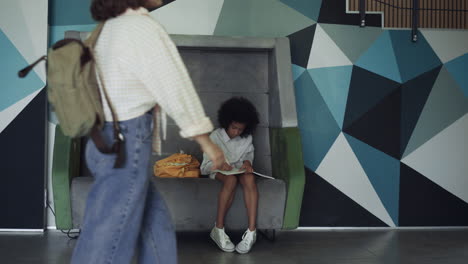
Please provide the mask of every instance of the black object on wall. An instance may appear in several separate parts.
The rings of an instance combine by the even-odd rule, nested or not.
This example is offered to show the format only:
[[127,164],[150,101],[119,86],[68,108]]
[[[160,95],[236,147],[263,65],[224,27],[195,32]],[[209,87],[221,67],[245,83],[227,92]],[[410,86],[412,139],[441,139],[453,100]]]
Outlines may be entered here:
[[0,144],[1,148],[0,157],[0,171],[2,176],[0,186],[0,229],[44,229],[45,180],[46,144],[46,94],[44,88],[0,134]]

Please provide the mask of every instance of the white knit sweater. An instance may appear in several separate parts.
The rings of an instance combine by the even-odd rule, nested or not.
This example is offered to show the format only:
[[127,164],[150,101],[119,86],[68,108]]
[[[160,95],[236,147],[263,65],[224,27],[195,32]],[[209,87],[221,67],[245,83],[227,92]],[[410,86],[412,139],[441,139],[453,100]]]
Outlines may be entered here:
[[[214,127],[206,115],[183,62],[175,45],[162,26],[149,16],[147,9],[141,8],[137,10],[129,9],[123,14],[115,18],[107,20],[97,42],[95,49],[97,64],[100,70],[103,82],[119,121],[123,121],[137,117],[148,111],[158,103],[167,114],[172,117],[181,129],[181,137],[190,137],[210,132]],[[107,122],[113,120],[107,103],[104,99],[104,109]]]

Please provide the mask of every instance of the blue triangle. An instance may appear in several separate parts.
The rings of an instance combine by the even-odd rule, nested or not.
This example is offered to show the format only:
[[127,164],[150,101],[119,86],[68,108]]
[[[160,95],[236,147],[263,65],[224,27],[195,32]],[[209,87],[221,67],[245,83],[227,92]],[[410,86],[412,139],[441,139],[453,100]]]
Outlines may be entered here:
[[298,120],[298,124],[301,134],[304,163],[310,169],[315,171],[331,147],[341,131],[336,122],[329,109],[308,72],[304,72],[295,82],[295,94]]
[[340,128],[342,128],[344,119],[349,88],[353,66],[343,66],[324,68],[312,69],[308,70],[313,80],[334,117]]
[[322,3],[322,0],[281,0],[279,1],[287,5],[313,20],[317,21],[320,12],[320,8]]
[[[0,58],[2,58],[2,63],[0,63],[0,79],[2,82],[2,90],[0,100],[0,111],[1,111],[9,107],[33,92],[43,88],[45,84],[34,71],[31,71],[28,76],[23,79],[20,79],[17,74],[19,70],[25,67],[29,64],[23,57],[22,55],[4,33],[0,30],[0,54]],[[45,67],[43,62],[38,67]]]
[[344,134],[373,186],[380,198],[384,206],[394,222],[398,227],[399,200],[400,162],[384,153],[358,140],[351,136]]
[[468,67],[468,53],[464,54],[464,55],[457,58],[445,64],[446,68],[453,77],[457,83],[461,88],[462,89],[465,96],[466,97],[468,97],[468,76],[466,72],[466,70]]
[[293,79],[295,82],[306,69],[297,65],[293,64],[292,63],[292,69]]
[[366,52],[362,54],[356,62],[355,65],[382,76],[400,83],[402,82],[402,80],[398,66],[397,60],[396,60],[389,31],[385,31],[373,44]]
[[414,78],[421,74],[422,74],[439,66],[442,64],[440,60],[422,34],[419,34],[418,42],[413,42],[409,39],[410,31],[402,30],[393,30],[389,32],[392,41],[394,53],[396,58],[402,82],[405,82]]

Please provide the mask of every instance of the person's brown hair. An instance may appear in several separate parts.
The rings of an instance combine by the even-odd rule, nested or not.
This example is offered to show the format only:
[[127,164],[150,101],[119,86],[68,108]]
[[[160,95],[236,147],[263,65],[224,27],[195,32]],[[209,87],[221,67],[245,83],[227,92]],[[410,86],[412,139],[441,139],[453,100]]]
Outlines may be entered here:
[[125,10],[129,8],[136,9],[140,7],[144,6],[147,0],[93,0],[90,8],[91,14],[94,20],[99,21],[104,21],[111,18],[116,17],[121,14],[125,12]]

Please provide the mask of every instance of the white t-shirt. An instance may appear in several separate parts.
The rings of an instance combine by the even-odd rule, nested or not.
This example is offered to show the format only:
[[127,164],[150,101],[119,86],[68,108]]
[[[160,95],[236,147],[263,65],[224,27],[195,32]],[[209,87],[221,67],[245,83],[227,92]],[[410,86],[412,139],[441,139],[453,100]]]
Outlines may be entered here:
[[[252,136],[250,135],[244,138],[239,136],[231,139],[227,134],[224,128],[219,128],[215,130],[210,134],[211,140],[221,148],[224,153],[225,157],[232,167],[239,168],[243,165],[244,161],[249,160],[253,165],[254,153],[254,147],[252,141]],[[203,157],[203,161],[200,168],[202,174],[206,175],[210,175],[210,178],[214,179],[215,173],[211,173],[212,162],[204,152]]]

